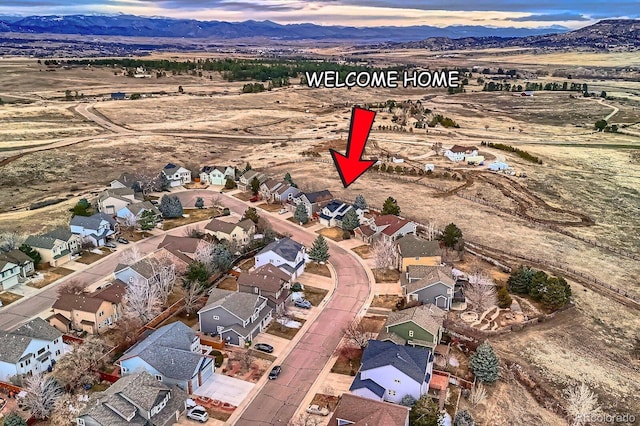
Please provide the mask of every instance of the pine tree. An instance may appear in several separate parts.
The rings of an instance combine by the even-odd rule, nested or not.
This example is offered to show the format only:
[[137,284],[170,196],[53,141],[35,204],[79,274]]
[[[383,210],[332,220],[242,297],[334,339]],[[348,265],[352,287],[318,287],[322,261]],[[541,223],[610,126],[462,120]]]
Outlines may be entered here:
[[382,214],[385,215],[389,214],[390,215],[399,215],[400,213],[400,209],[395,199],[391,197],[388,197],[384,202],[382,210]]
[[507,282],[508,287],[511,292],[518,294],[528,294],[532,284],[533,277],[535,272],[531,268],[520,265],[516,270],[512,272]]
[[252,221],[256,224],[257,224],[260,218],[255,207],[249,207],[244,213],[242,220],[246,219],[250,219]]
[[27,422],[21,417],[18,415],[14,413],[10,413],[4,419],[3,425],[6,426],[27,426]]
[[141,230],[148,230],[152,229],[155,225],[156,221],[156,217],[154,212],[150,210],[144,210],[138,222],[139,225]]
[[284,177],[283,180],[287,182],[288,183],[293,186],[294,184],[291,174],[288,172],[287,172]]
[[533,276],[530,289],[529,287],[529,295],[536,300],[540,300],[545,292],[547,287],[547,283],[549,279],[548,275],[543,271],[536,271]]
[[545,290],[541,297],[541,300],[545,307],[553,309],[558,309],[564,306],[568,302],[569,298],[566,291],[567,287],[566,281],[557,277],[551,277],[546,282]]
[[512,299],[506,287],[500,287],[497,293],[497,298],[498,306],[501,308],[507,308],[511,307]]
[[237,185],[233,179],[227,176],[224,187],[229,190],[232,189],[236,188]]
[[348,231],[352,231],[360,225],[358,216],[354,208],[352,208],[347,211],[343,217],[342,222],[342,229]]
[[259,193],[260,189],[260,182],[258,178],[256,177],[254,177],[251,181],[251,190],[253,195],[257,195]]
[[201,197],[197,197],[197,198],[195,202],[195,207],[199,209],[202,209],[204,206],[204,199]]
[[304,224],[308,223],[309,219],[308,214],[306,208],[303,204],[298,204],[294,212],[293,216],[298,223]]
[[454,248],[459,242],[462,238],[462,232],[455,224],[451,223],[446,226],[440,238],[446,248]]
[[164,195],[161,199],[160,204],[158,208],[162,214],[166,218],[175,218],[183,216],[183,208],[181,203],[178,197],[174,196]]
[[412,426],[438,426],[441,424],[442,416],[437,404],[428,394],[424,394],[412,407],[409,413],[409,424]]
[[494,383],[499,378],[499,361],[490,344],[486,341],[481,344],[473,355],[470,360],[470,367],[478,380],[483,383]]
[[41,261],[41,256],[38,251],[37,251],[30,246],[26,244],[22,244],[19,248],[19,250],[28,256],[33,260],[34,264],[34,265],[38,265]]
[[330,258],[329,252],[329,248],[327,243],[325,239],[322,235],[318,235],[318,237],[314,241],[313,245],[309,253],[309,258],[317,263],[324,263]]
[[354,201],[354,207],[361,210],[367,210],[368,206],[364,197],[362,194],[358,194],[360,195],[357,195]]
[[454,419],[454,426],[476,426],[476,423],[470,413],[466,410],[459,410]]

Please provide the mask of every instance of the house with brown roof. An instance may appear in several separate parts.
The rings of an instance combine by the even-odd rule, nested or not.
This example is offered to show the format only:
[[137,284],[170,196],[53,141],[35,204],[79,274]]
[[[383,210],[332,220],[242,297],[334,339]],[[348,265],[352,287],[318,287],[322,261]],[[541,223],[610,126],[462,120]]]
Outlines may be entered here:
[[159,249],[163,249],[171,258],[176,267],[177,270],[184,270],[196,259],[196,255],[199,251],[203,251],[212,244],[205,240],[197,238],[171,235],[166,235],[162,242],[158,246]]
[[241,273],[237,280],[238,290],[241,292],[256,294],[267,298],[267,304],[277,312],[283,312],[285,303],[289,296],[290,280],[290,276],[279,268],[271,264],[266,264],[252,271]]
[[251,169],[247,171],[239,177],[238,184],[238,188],[243,191],[247,191],[252,189],[251,183],[255,177],[261,185],[264,182],[268,179],[268,176],[256,170]]
[[415,234],[417,227],[416,223],[406,219],[393,215],[374,215],[364,224],[354,230],[355,236],[368,244],[380,237],[394,241],[403,236],[409,234]]
[[439,242],[435,240],[425,240],[413,234],[409,234],[398,239],[396,244],[397,260],[396,258],[397,267],[401,272],[405,272],[410,265],[438,266],[442,263],[442,251]]
[[382,332],[378,335],[377,340],[384,341],[390,341],[396,344],[400,345],[421,346],[433,349],[439,344],[444,330],[443,326],[444,318],[447,313],[433,304],[429,304],[392,312],[388,316]]
[[35,270],[35,266],[32,258],[27,255],[18,249],[14,249],[7,252],[0,254],[0,261],[6,261],[20,266],[20,278],[26,278],[34,274]]
[[236,223],[226,222],[220,219],[214,218],[205,226],[205,232],[216,237],[219,241],[226,240],[241,245],[245,245],[250,242],[256,231],[256,227],[253,221],[249,219],[242,220]]
[[475,157],[478,155],[478,151],[477,147],[472,146],[468,146],[454,145],[454,146],[446,150],[444,154],[448,159],[455,162],[464,161],[466,157]]
[[409,407],[390,403],[377,401],[347,393],[344,393],[341,397],[331,418],[328,424],[330,426],[344,426],[348,425],[359,426],[409,426]]
[[276,202],[284,203],[289,201],[290,202],[301,192],[298,188],[293,186],[288,183],[284,183],[283,185],[276,189],[273,195],[275,203]]
[[433,304],[442,309],[446,310],[450,309],[454,293],[455,281],[450,267],[437,266],[409,265],[405,273],[401,275],[400,282],[403,292],[408,302],[417,301],[427,304]]
[[260,194],[263,200],[270,202],[274,201],[274,197],[277,190],[282,186],[286,184],[286,182],[280,181],[280,182],[270,178],[263,182],[260,186]]
[[122,300],[126,291],[126,286],[121,282],[117,282],[90,294],[61,294],[52,307],[54,314],[49,320],[50,325],[64,333],[74,330],[85,331],[89,334],[98,334],[106,331],[123,315]]

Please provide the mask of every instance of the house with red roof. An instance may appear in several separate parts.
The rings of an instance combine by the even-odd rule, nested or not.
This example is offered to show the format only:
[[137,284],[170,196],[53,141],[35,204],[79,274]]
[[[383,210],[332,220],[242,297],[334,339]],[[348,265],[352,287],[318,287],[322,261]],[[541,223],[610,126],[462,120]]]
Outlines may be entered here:
[[406,219],[393,215],[372,216],[367,222],[354,230],[356,238],[360,239],[367,243],[370,243],[377,238],[381,237],[394,241],[408,234],[415,234],[417,227],[416,223]]

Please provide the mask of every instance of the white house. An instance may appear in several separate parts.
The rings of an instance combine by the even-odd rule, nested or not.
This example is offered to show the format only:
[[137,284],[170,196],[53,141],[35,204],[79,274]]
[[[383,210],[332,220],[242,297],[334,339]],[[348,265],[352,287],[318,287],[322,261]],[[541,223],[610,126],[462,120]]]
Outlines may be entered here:
[[329,227],[342,227],[342,220],[347,212],[350,210],[354,210],[360,222],[363,222],[365,213],[363,210],[357,209],[351,205],[338,200],[333,200],[320,210],[319,221],[322,225]]
[[370,340],[368,345],[363,352],[360,370],[355,377],[350,389],[351,393],[362,397],[380,401],[399,403],[405,395],[410,395],[417,400],[428,391],[433,369],[433,355],[430,349],[425,347],[413,347],[400,345],[387,341]]
[[499,161],[495,161],[488,165],[488,170],[495,171],[500,171],[508,169],[509,167],[507,163]]
[[175,187],[183,185],[191,182],[191,171],[183,167],[176,165],[172,163],[168,163],[163,169],[162,172],[168,181],[170,187]]
[[[0,253],[0,262],[5,261],[18,265],[20,269],[20,278],[26,278],[34,274],[35,270],[35,266],[32,258],[27,255],[18,249],[14,249],[4,253]],[[5,282],[5,289],[7,289]]]
[[62,333],[40,318],[36,318],[12,332],[0,331],[0,381],[9,382],[12,376],[21,375],[30,375],[45,372],[51,367],[53,362],[58,360],[63,353],[64,349],[62,338]]
[[287,183],[285,183],[277,189],[274,194],[274,201],[277,202],[283,203],[288,201],[292,201],[294,197],[296,197],[301,192],[298,188],[294,187]]
[[304,271],[306,251],[304,246],[287,237],[275,241],[269,244],[255,256],[255,269],[267,264],[272,264],[285,272],[294,279],[300,276]]
[[83,240],[87,240],[97,247],[103,246],[106,242],[108,237],[115,234],[117,223],[113,217],[103,213],[97,213],[89,217],[81,216],[75,216],[71,219],[70,224],[71,231],[72,233],[80,236]]
[[329,190],[324,190],[308,193],[300,193],[293,198],[292,201],[295,206],[300,204],[304,205],[308,215],[312,218],[312,215],[320,212],[324,206],[326,206],[333,198],[333,196]]
[[261,184],[269,178],[264,174],[252,169],[245,172],[239,179],[238,184],[238,188],[245,191],[252,189],[251,184],[254,178]]
[[[100,193],[97,198],[97,207],[99,212],[114,215],[116,212],[130,204],[138,201],[136,198],[134,190],[127,187],[117,187],[119,188],[108,189]],[[115,180],[111,185],[117,185]]]
[[5,258],[0,257],[0,291],[6,290],[18,284],[21,272],[21,268],[19,264],[9,260]]
[[454,145],[454,146],[446,150],[444,154],[450,161],[457,162],[464,161],[466,157],[474,157],[478,155],[478,149],[475,147],[471,147],[458,145]]
[[235,181],[235,168],[228,166],[206,166],[202,168],[200,175],[200,180],[202,183],[220,186],[224,186],[228,178],[229,178]]

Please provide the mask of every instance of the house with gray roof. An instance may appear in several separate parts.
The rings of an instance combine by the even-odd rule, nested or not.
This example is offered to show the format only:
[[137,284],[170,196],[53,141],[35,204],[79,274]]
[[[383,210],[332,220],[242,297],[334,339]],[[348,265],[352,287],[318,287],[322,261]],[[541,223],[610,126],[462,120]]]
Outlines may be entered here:
[[306,193],[300,193],[293,198],[292,203],[296,206],[300,204],[304,205],[309,216],[309,217],[313,217],[315,214],[319,214],[322,209],[334,198],[329,190],[321,190],[323,191],[318,191]]
[[236,172],[234,167],[228,166],[205,166],[201,169],[200,176],[200,180],[202,183],[220,186],[225,186],[227,179],[235,180],[236,176],[235,175]]
[[183,185],[192,182],[191,171],[183,167],[176,165],[172,163],[169,163],[163,168],[161,173],[165,176],[169,183],[169,187],[175,187]]
[[370,340],[362,355],[361,366],[350,388],[352,394],[373,400],[399,403],[405,395],[410,395],[417,400],[428,391],[433,368],[433,353],[429,348],[403,346],[387,341]]
[[365,211],[356,208],[350,204],[337,200],[332,200],[324,207],[322,209],[319,214],[319,223],[328,227],[342,227],[342,221],[344,217],[349,210],[354,210],[361,224],[364,220]]
[[260,194],[263,200],[270,202],[274,201],[274,197],[276,190],[287,183],[283,181],[278,181],[274,179],[269,178],[264,182],[260,186]]
[[442,309],[449,310],[451,306],[454,293],[455,281],[453,277],[451,268],[442,266],[409,265],[406,272],[400,276],[400,283],[404,294],[408,302],[417,301],[426,304],[433,304]]
[[139,196],[129,186],[124,188],[114,188],[105,190],[98,194],[97,201],[97,207],[98,211],[106,214],[115,215],[117,211],[130,204],[139,201],[143,201],[136,198]]
[[35,270],[35,266],[32,258],[27,255],[18,249],[14,249],[7,252],[0,253],[0,261],[6,261],[15,264],[19,266],[20,270],[19,274],[20,278],[26,278],[34,274]]
[[110,182],[109,189],[119,189],[124,188],[133,189],[137,184],[138,186],[140,180],[138,176],[125,172],[120,175],[120,177]]
[[267,180],[268,176],[256,170],[252,169],[247,171],[239,177],[238,184],[238,188],[243,191],[247,191],[252,189],[251,183],[255,177],[258,181],[260,185]]
[[20,273],[21,269],[19,264],[4,257],[0,256],[0,291],[6,290],[18,284],[20,280]]
[[115,269],[114,274],[115,278],[127,284],[134,282],[134,280],[140,280],[149,285],[150,283],[158,280],[163,268],[176,268],[172,265],[162,265],[157,259],[146,257],[148,258],[143,258],[130,265],[122,264],[118,264]]
[[62,340],[62,333],[40,318],[37,318],[11,332],[0,331],[0,381],[9,382],[11,377],[36,374],[47,371],[62,355],[64,351],[64,346]]
[[141,371],[145,371],[153,376],[158,380],[169,385],[176,385],[189,394],[193,394],[205,381],[213,375],[215,370],[214,357],[210,356],[211,348],[202,345],[199,337],[193,330],[183,323],[179,321],[164,326],[154,331],[150,335],[127,350],[118,361],[123,375],[134,374]]
[[239,346],[244,346],[254,340],[257,335],[266,328],[271,321],[273,309],[267,305],[267,298],[256,294],[237,292],[214,288],[210,293],[207,303],[198,313],[199,317],[200,329],[203,333],[218,335],[229,344]]
[[104,213],[97,213],[91,216],[81,216],[77,215],[72,218],[70,222],[70,228],[72,233],[78,235],[84,241],[88,241],[96,247],[102,246],[106,243],[108,238],[117,232],[117,221],[111,216]]
[[117,211],[116,216],[120,221],[129,225],[138,223],[142,217],[142,214],[146,211],[152,212],[154,217],[154,223],[157,223],[161,219],[162,215],[158,208],[149,201],[142,201],[130,204]]
[[275,202],[285,203],[286,202],[291,202],[295,197],[301,193],[301,192],[298,188],[293,186],[288,183],[284,183],[284,184],[277,188],[274,193],[273,196]]
[[439,241],[435,240],[427,240],[419,237],[414,234],[407,234],[397,240],[396,247],[397,258],[396,259],[397,267],[401,272],[405,272],[410,265],[439,266],[442,262],[442,250]]
[[292,280],[303,274],[306,260],[306,251],[305,246],[287,237],[275,241],[263,248],[259,253],[255,255],[255,269],[264,265],[271,264],[286,272],[290,276]]
[[25,241],[25,244],[31,247],[39,253],[43,263],[48,263],[53,267],[60,266],[70,261],[74,255],[80,252],[82,243],[80,236],[74,234],[67,229],[59,228],[45,234],[29,236]]
[[252,220],[248,219],[241,220],[236,223],[227,222],[221,219],[213,218],[204,228],[205,232],[216,237],[219,242],[225,240],[243,246],[251,242],[252,239],[256,232],[256,228],[255,224]]
[[76,419],[76,424],[82,426],[124,426],[129,425],[152,426],[167,426],[176,423],[181,415],[186,409],[187,393],[178,387],[166,384],[158,380],[147,372],[143,371],[136,374],[128,375],[121,378],[104,391],[92,394],[86,406],[81,410]]
[[429,304],[392,312],[388,316],[382,332],[377,336],[377,340],[384,341],[389,341],[400,345],[421,346],[433,349],[438,345],[444,331],[443,324],[446,312],[433,304]]

